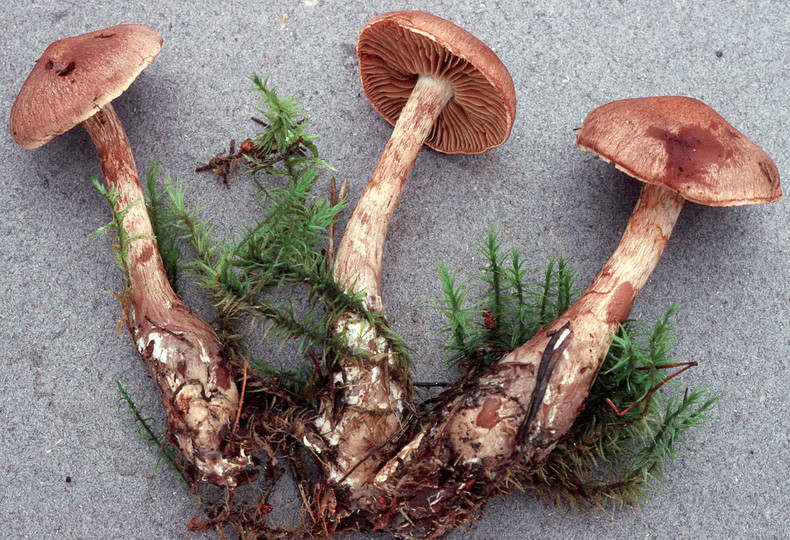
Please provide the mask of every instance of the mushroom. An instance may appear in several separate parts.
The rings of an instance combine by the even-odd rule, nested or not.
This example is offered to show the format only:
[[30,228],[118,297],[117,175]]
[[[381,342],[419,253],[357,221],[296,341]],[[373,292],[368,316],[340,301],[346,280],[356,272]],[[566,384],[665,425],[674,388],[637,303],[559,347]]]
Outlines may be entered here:
[[[369,21],[359,35],[357,50],[362,87],[371,105],[395,127],[376,168],[348,222],[335,258],[334,278],[350,292],[365,293],[364,304],[369,311],[383,313],[384,309],[381,293],[381,263],[387,228],[410,172],[423,145],[445,153],[481,153],[504,143],[509,136],[515,115],[516,102],[514,85],[508,71],[492,50],[465,30],[441,18],[419,11],[397,11],[380,15]],[[367,351],[363,358],[341,358],[340,370],[335,376],[336,390],[344,393],[340,415],[334,397],[326,399],[316,424],[336,442],[335,457],[329,477],[354,489],[355,496],[361,496],[360,486],[369,481],[387,454],[387,445],[402,426],[402,413],[411,401],[411,385],[406,367],[400,363],[386,339],[357,314],[346,313],[335,324],[336,333],[343,335],[351,347]]]
[[538,380],[529,408],[533,416],[522,423],[520,436],[528,451],[528,460],[541,461],[572,425],[581,409],[609,348],[611,337],[628,317],[633,303],[664,252],[671,232],[686,200],[710,206],[729,206],[775,202],[781,198],[779,173],[772,159],[758,146],[707,105],[693,98],[673,96],[619,100],[594,109],[585,119],[577,137],[578,148],[595,154],[644,184],[619,245],[589,287],[571,308],[537,337],[538,346],[528,344],[500,362],[525,362],[524,352],[530,352],[532,365],[547,365],[546,350],[553,336],[567,332],[566,341],[556,344],[550,354],[557,363],[544,380]]
[[176,438],[186,458],[197,466],[205,479],[219,485],[234,485],[240,469],[251,462],[241,449],[225,448],[222,432],[227,428],[239,405],[239,395],[221,345],[213,329],[185,306],[168,282],[149,218],[128,138],[110,102],[121,94],[153,60],[161,49],[162,39],[156,31],[140,25],[121,25],[56,41],[46,49],[25,82],[12,107],[10,125],[12,137],[24,149],[34,149],[81,123],[97,148],[108,190],[117,194],[116,212],[124,212],[123,227],[129,242],[127,251],[121,254],[128,269],[126,296],[124,302],[128,328],[162,396],[170,431]]
[[[645,184],[618,247],[581,297],[561,316],[519,348],[504,356],[475,386],[448,405],[440,417],[384,467],[376,480],[384,487],[394,482],[409,483],[394,471],[410,470],[415,478],[439,477],[433,456],[453,456],[453,468],[467,466],[471,476],[482,470],[489,480],[503,479],[517,455],[533,464],[543,461],[577,418],[609,348],[612,336],[628,317],[634,301],[661,256],[685,199],[705,205],[724,206],[773,202],[781,197],[779,174],[773,161],[766,153],[701,101],[684,97],[657,97],[616,101],[591,111],[582,125],[577,142],[580,150],[591,151]],[[440,436],[444,451],[430,448]]]
[[479,154],[503,144],[509,136],[515,116],[516,103],[515,90],[510,74],[493,51],[468,32],[444,19],[420,11],[397,11],[380,15],[369,21],[359,35],[357,50],[362,87],[372,106],[395,128],[348,223],[337,253],[334,274],[338,282],[365,292],[368,310],[383,311],[380,281],[382,253],[388,225],[417,156],[424,145],[441,152],[451,154]]

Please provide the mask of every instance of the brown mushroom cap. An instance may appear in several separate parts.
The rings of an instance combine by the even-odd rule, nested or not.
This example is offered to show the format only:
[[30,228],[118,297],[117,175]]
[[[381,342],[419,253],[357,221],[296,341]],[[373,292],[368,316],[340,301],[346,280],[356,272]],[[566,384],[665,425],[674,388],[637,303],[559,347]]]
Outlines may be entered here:
[[576,140],[580,150],[592,152],[627,174],[644,182],[662,185],[677,192],[689,201],[712,206],[729,206],[773,202],[781,198],[781,190],[778,169],[773,161],[761,148],[731,125],[710,107],[698,100],[686,97],[668,96],[628,99],[615,101],[594,109],[585,119]]
[[25,150],[36,148],[84,121],[121,94],[152,61],[161,49],[162,39],[156,31],[141,25],[120,25],[114,27],[60,40],[47,47],[23,85],[12,108],[10,126],[12,139]]
[[504,143],[510,134],[515,115],[516,103],[515,90],[511,76],[494,52],[474,36],[454,24],[433,15],[416,11],[397,11],[380,15],[369,21],[360,34],[356,50],[360,61],[360,76],[365,94],[376,110],[388,121],[394,125],[414,86],[419,74],[426,74],[445,79],[452,84],[455,95],[445,107],[425,143],[433,149],[447,153],[481,153]]

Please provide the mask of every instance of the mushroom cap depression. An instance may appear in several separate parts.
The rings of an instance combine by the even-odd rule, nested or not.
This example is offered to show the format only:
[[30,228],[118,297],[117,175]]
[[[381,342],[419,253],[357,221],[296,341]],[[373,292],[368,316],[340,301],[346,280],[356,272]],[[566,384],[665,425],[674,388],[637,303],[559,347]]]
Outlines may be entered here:
[[731,125],[709,106],[693,98],[672,96],[618,100],[594,109],[585,119],[576,140],[580,150],[592,152],[627,174],[641,181],[664,186],[677,192],[686,199],[696,203],[712,206],[728,206],[774,202],[781,198],[781,190],[778,169],[773,161],[761,148]]
[[161,49],[162,39],[156,31],[141,25],[121,25],[56,41],[47,48],[30,73],[12,106],[10,126],[12,138],[21,148],[32,149],[39,147],[90,117],[122,93],[153,60]]
[[452,86],[455,94],[439,116],[425,144],[436,150],[447,153],[481,153],[504,143],[509,136],[515,116],[516,104],[515,90],[511,76],[501,61],[491,49],[465,30],[441,18],[419,11],[397,11],[380,15],[369,21],[360,33],[356,51],[359,58],[362,87],[372,105],[391,124],[395,124],[416,83],[419,74],[427,74],[447,80]]

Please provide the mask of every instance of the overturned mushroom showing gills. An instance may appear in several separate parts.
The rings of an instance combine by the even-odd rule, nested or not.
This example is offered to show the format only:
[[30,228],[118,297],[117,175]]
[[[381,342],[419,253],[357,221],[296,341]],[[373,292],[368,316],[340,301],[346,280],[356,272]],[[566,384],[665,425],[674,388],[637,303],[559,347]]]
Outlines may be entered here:
[[[774,202],[782,196],[777,168],[768,155],[701,101],[683,97],[658,97],[616,101],[592,111],[584,122],[577,140],[579,147],[615,164],[617,168],[645,183],[620,243],[588,289],[563,315],[521,347],[508,354],[470,390],[445,407],[412,444],[407,446],[376,476],[379,487],[400,502],[400,524],[408,531],[446,529],[463,520],[465,511],[470,515],[519,467],[529,467],[544,460],[577,418],[609,347],[612,336],[628,317],[633,303],[661,256],[685,199],[702,204],[720,206]],[[442,500],[426,510],[424,500]]]
[[400,11],[382,14],[369,21],[360,34],[357,46],[360,74],[363,90],[373,106],[385,119],[394,125],[394,129],[375,170],[350,219],[338,250],[335,266],[335,276],[339,281],[366,293],[368,309],[383,311],[380,289],[381,258],[388,225],[418,154],[424,145],[444,153],[476,154],[485,152],[504,143],[509,136],[516,112],[515,89],[508,71],[493,51],[472,35],[450,22],[424,12]]
[[[392,135],[347,225],[335,259],[334,277],[347,290],[365,293],[365,306],[369,311],[382,313],[384,309],[381,293],[381,263],[387,228],[417,156],[424,145],[445,153],[481,153],[504,143],[509,136],[515,115],[515,91],[510,74],[492,50],[472,35],[450,22],[426,13],[411,11],[384,13],[369,21],[360,33],[357,48],[362,86],[370,102],[394,127]],[[390,448],[402,426],[402,415],[411,402],[411,385],[406,367],[393,353],[390,343],[358,315],[346,314],[336,323],[336,331],[345,335],[350,347],[363,351],[364,359],[350,358],[343,360],[333,382],[344,397],[337,408],[338,399],[326,399],[316,425],[334,450],[334,463],[328,463],[331,481],[353,490],[352,499],[364,497],[362,486],[370,484],[382,461],[391,455]]]
[[160,52],[162,40],[156,31],[140,25],[121,25],[55,42],[46,49],[23,86],[12,108],[10,128],[13,139],[23,148],[34,149],[81,123],[89,134],[98,151],[107,187],[117,194],[117,212],[126,211],[123,223],[125,235],[130,239],[124,258],[129,271],[124,307],[130,332],[162,396],[169,427],[188,461],[194,464],[205,479],[218,485],[233,486],[241,469],[251,462],[243,450],[226,443],[224,434],[239,405],[238,392],[220,343],[213,329],[190,311],[172,289],[167,279],[146,208],[137,171],[127,136],[110,102],[125,90]]

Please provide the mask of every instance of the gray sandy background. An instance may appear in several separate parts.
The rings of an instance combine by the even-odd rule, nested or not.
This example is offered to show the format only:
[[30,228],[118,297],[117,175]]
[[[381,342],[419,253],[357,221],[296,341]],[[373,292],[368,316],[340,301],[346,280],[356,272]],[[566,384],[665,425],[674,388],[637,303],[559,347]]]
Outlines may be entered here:
[[[383,292],[394,326],[414,348],[416,380],[445,380],[453,376],[441,362],[443,338],[434,332],[443,320],[425,302],[440,295],[435,268],[440,259],[467,276],[482,263],[473,246],[493,222],[540,268],[552,255],[565,254],[578,273],[578,284],[585,287],[615,248],[638,193],[638,186],[610,166],[577,150],[573,131],[592,108],[618,98],[678,93],[702,99],[770,153],[784,178],[790,179],[790,7],[786,1],[724,2],[441,1],[429,2],[252,1],[158,2],[131,0],[94,2],[5,0],[0,18],[0,110],[6,118],[18,89],[46,45],[56,39],[121,23],[141,23],[158,30],[165,40],[161,55],[114,105],[128,132],[141,170],[156,158],[187,186],[188,197],[216,217],[217,234],[232,237],[252,214],[252,189],[241,177],[227,189],[214,176],[194,173],[196,165],[256,131],[249,74],[269,75],[280,92],[300,97],[322,154],[348,182],[351,202],[357,200],[392,130],[361,94],[354,48],[359,29],[377,13],[405,7],[433,12],[473,32],[499,55],[515,79],[519,110],[510,140],[500,148],[480,156],[447,156],[425,150],[419,157],[391,226],[384,258]],[[0,363],[0,538],[218,538],[212,533],[185,533],[195,503],[170,475],[154,471],[155,453],[141,441],[119,402],[114,380],[119,379],[149,414],[161,419],[159,399],[127,334],[115,331],[120,309],[110,292],[123,286],[106,239],[89,235],[109,220],[107,205],[88,180],[102,172],[88,135],[76,129],[34,152],[19,150],[6,130],[0,136],[0,333],[4,348]],[[682,376],[681,384],[708,386],[722,395],[707,430],[688,434],[683,454],[668,467],[666,481],[639,510],[627,509],[610,514],[560,512],[520,492],[491,502],[483,520],[451,538],[786,538],[790,533],[789,307],[790,289],[787,250],[790,211],[785,201],[770,205],[721,209],[686,205],[665,255],[634,306],[633,317],[654,321],[673,303],[679,303],[677,360],[697,360],[701,365]],[[186,301],[208,315],[206,301],[188,293]],[[296,507],[289,493],[274,502],[285,512]]]

